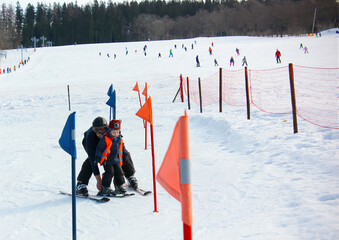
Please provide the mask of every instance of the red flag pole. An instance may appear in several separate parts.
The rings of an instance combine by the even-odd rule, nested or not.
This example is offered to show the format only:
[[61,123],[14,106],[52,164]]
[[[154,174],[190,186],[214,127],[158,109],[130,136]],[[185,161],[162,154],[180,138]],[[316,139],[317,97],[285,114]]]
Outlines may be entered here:
[[[145,150],[147,150],[147,124],[146,120],[144,125],[145,129]],[[147,82],[145,82],[145,90],[146,88],[145,97],[145,101],[147,101],[148,95]],[[152,133],[152,130],[151,131]],[[152,148],[153,150],[153,147]]]
[[184,239],[185,240],[192,240],[192,226],[188,225],[184,223],[183,223]]
[[185,115],[179,119],[180,143],[179,149],[180,171],[180,180],[181,196],[182,216],[183,224],[184,240],[192,240],[192,223],[193,219],[192,214],[191,186],[190,160],[189,143],[189,133],[188,118],[186,110]]
[[140,107],[142,107],[142,105],[140,93],[139,88],[138,90],[138,94],[140,103]]
[[153,178],[153,184],[154,200],[154,211],[152,212],[158,212],[157,208],[156,187],[155,169],[155,162],[154,145],[153,128],[153,124],[150,124],[151,140],[152,157],[152,162]]

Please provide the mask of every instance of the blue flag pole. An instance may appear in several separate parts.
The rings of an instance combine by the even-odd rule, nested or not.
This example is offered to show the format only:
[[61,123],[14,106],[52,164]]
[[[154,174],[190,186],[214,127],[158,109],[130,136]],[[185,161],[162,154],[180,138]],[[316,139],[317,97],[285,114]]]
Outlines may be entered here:
[[75,174],[76,176],[75,158],[72,157],[72,224],[73,240],[76,240],[76,184],[75,179],[76,181]]
[[59,140],[59,144],[63,150],[70,154],[72,158],[72,220],[73,240],[76,240],[76,193],[75,172],[75,167],[76,153],[75,132],[75,112],[74,112],[69,115],[69,116],[65,125],[63,131]]
[[112,102],[114,102],[113,111],[113,119],[116,119],[116,92],[114,89],[113,93],[113,97],[114,101]]

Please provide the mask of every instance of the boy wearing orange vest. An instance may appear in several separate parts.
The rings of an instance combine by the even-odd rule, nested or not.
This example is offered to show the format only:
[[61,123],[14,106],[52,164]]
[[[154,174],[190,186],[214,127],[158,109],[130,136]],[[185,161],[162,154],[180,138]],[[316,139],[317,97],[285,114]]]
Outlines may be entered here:
[[[113,196],[117,194],[123,194],[127,193],[125,185],[124,173],[121,167],[123,163],[124,157],[128,155],[128,153],[124,145],[123,140],[121,134],[121,120],[111,120],[108,129],[102,138],[100,139],[96,149],[95,159],[94,162],[98,163],[104,167],[105,172],[102,178],[102,190],[97,194],[100,195]],[[114,181],[116,188],[114,192],[110,186],[113,178],[114,175]]]

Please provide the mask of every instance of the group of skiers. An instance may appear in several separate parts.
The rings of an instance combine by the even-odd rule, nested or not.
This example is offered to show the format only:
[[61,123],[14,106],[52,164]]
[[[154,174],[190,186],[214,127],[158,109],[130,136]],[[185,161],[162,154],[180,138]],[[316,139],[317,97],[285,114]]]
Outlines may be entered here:
[[[275,53],[275,56],[277,64],[281,63],[281,52],[277,49]],[[235,59],[232,55],[229,61],[230,68],[231,67],[235,66]],[[308,53],[308,48],[301,43],[299,49],[303,50],[305,54]],[[214,43],[212,42],[210,46],[208,48],[209,55],[213,55],[213,51]],[[246,56],[243,56],[242,61],[242,66],[248,66],[248,64]],[[201,66],[200,62],[199,57],[200,56],[196,55],[196,67],[200,67]],[[169,49],[169,58],[174,57],[173,50],[171,49],[173,48]],[[239,48],[236,48],[235,51],[237,56],[240,56],[240,52]],[[144,55],[146,56],[147,45],[146,44],[143,48]],[[215,66],[219,66],[218,62],[216,58],[214,58],[214,64]],[[187,47],[183,43],[181,48],[187,51]],[[192,42],[191,46],[192,51],[196,42],[195,40],[193,45],[193,43]],[[158,54],[158,58],[159,58],[163,57],[162,56],[160,52]],[[177,45],[175,44],[173,49],[177,49]],[[128,50],[126,46],[126,55],[128,55]],[[114,58],[115,60],[116,56],[114,53]],[[101,52],[99,52],[100,57],[101,56]],[[110,57],[108,53],[107,52],[107,56]],[[137,50],[134,51],[137,52]]]
[[[247,66],[248,66],[246,56],[244,56],[242,60],[242,66],[246,65]],[[196,55],[196,67],[200,67],[200,64],[199,57],[200,56]],[[210,55],[213,55],[212,48],[214,45],[213,41],[212,43],[208,50]],[[234,66],[235,62],[234,58],[232,57],[234,56],[231,56],[230,61],[230,66]],[[219,66],[217,59],[214,58],[214,64],[215,66]],[[238,56],[240,55],[240,51],[237,47],[236,49],[236,52]]]
[[[0,67],[0,75],[3,74],[7,73],[7,74],[17,70],[17,66],[15,65],[14,65],[12,70],[12,67],[3,68],[2,70]],[[19,62],[18,67],[19,69],[21,66],[22,65],[23,66],[27,64],[30,60],[30,57],[26,58],[28,59]]]
[[[121,133],[121,125],[122,121],[117,119],[111,120],[108,124],[105,118],[101,117],[98,117],[93,120],[92,125],[84,134],[84,137],[82,143],[87,154],[87,158],[83,163],[77,179],[76,194],[81,195],[88,196],[88,184],[92,174],[95,176],[97,182],[96,186],[99,191],[97,195],[102,196],[115,196],[118,194],[126,194],[127,190],[126,191],[125,176],[128,181],[130,187],[134,189],[138,189],[138,183],[136,177],[134,176],[135,172],[134,164],[130,154],[125,147]],[[101,177],[98,164],[104,167],[104,172]],[[111,187],[113,178],[113,179],[114,191]]]

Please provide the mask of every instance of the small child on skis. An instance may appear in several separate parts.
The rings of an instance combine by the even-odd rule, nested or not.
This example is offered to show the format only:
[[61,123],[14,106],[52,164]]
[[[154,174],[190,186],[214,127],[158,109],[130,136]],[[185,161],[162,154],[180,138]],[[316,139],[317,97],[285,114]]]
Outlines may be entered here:
[[[126,189],[125,184],[124,173],[121,166],[123,165],[124,158],[128,156],[128,153],[124,145],[123,140],[121,134],[121,120],[111,120],[109,124],[108,129],[99,141],[96,150],[95,158],[94,162],[98,163],[104,167],[105,172],[102,178],[102,190],[97,194],[103,196],[113,196],[117,194],[126,194]],[[111,187],[110,188],[113,177],[114,176],[115,191],[113,191]]]

